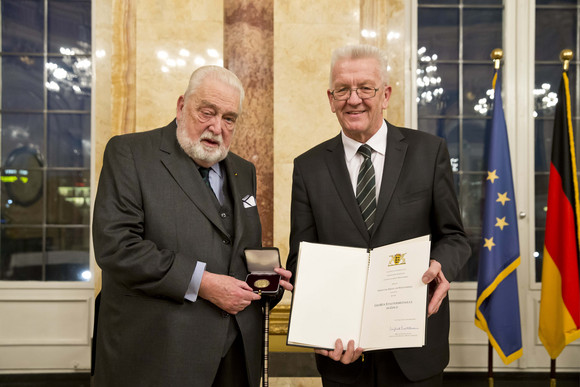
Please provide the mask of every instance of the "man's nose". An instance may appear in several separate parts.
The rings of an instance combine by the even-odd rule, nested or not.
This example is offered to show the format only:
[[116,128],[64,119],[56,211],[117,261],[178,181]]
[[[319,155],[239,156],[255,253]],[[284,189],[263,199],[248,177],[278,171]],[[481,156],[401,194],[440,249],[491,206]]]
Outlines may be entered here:
[[356,89],[351,89],[349,97],[347,101],[350,104],[356,105],[362,102],[362,99],[359,97]]
[[216,115],[217,116],[212,117],[212,120],[209,126],[210,131],[215,134],[221,134],[222,130],[222,120],[220,116]]

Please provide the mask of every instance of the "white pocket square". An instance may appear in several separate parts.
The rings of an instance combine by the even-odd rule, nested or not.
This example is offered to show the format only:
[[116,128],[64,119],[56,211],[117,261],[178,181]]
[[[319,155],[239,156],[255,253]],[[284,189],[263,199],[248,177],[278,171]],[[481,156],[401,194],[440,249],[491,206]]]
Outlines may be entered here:
[[249,208],[254,207],[256,206],[256,202],[254,196],[250,195],[247,195],[242,198],[242,200],[244,208]]

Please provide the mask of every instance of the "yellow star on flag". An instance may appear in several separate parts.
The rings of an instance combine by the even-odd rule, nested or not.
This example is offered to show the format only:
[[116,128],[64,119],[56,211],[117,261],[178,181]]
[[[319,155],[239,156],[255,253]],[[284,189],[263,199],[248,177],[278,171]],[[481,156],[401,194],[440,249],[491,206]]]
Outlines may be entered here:
[[496,202],[501,202],[502,204],[502,206],[504,206],[506,201],[508,201],[512,200],[507,197],[507,192],[506,192],[502,194],[498,193],[498,200],[497,198]]
[[495,243],[493,243],[493,237],[489,238],[483,238],[485,239],[484,248],[486,247],[491,251],[493,246],[495,246]]
[[496,170],[492,171],[488,171],[488,175],[487,180],[491,180],[492,185],[493,184],[495,179],[499,179],[499,178],[496,173]]
[[503,228],[509,224],[505,221],[506,217],[501,218],[501,219],[496,217],[497,223],[495,225],[496,227],[500,227],[500,228],[503,232]]

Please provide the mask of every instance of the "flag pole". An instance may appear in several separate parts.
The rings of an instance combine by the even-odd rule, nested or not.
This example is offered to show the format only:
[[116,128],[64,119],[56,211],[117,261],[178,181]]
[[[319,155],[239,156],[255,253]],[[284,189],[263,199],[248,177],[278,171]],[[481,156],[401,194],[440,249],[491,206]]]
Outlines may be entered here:
[[569,64],[573,57],[573,53],[572,50],[568,49],[563,49],[560,54],[560,59],[562,63],[563,61],[563,70],[567,72],[569,68]]
[[495,70],[499,70],[500,66],[501,59],[503,58],[503,51],[501,48],[497,48],[491,51],[490,57],[493,61]]
[[492,387],[494,386],[493,367],[493,348],[490,341],[488,339],[488,387]]
[[[492,86],[495,91],[495,83],[497,80],[497,73],[500,67],[501,61],[503,57],[503,49],[497,48],[491,51],[490,57],[493,61],[494,65],[495,73]],[[488,387],[494,387],[493,361],[493,348],[491,343],[488,339]]]
[[497,77],[497,73],[500,68],[501,61],[503,57],[503,50],[500,48],[495,48],[497,49],[493,49],[489,57],[493,60],[495,73],[492,86],[495,90],[495,84]]

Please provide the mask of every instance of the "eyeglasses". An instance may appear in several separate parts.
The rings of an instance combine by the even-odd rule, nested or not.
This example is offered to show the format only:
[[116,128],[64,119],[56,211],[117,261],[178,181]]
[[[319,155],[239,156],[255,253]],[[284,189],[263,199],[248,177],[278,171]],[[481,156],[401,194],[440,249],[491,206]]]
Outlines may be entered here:
[[331,91],[331,95],[333,96],[334,100],[340,101],[347,100],[350,98],[352,91],[355,91],[360,99],[364,99],[373,98],[376,94],[379,88],[363,87],[359,88],[355,88],[351,89],[347,88],[343,88],[336,90]]

